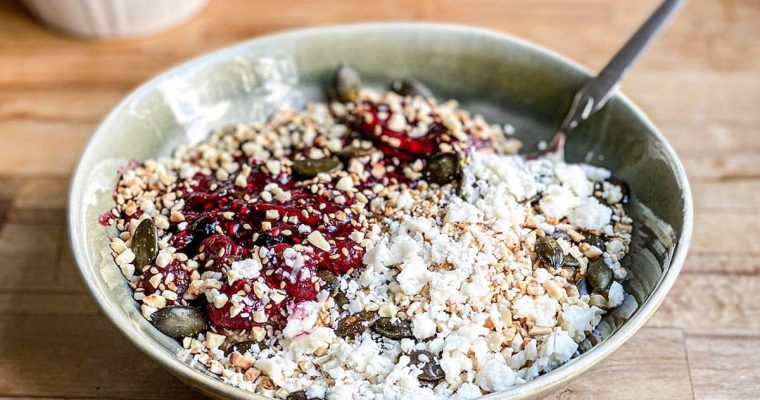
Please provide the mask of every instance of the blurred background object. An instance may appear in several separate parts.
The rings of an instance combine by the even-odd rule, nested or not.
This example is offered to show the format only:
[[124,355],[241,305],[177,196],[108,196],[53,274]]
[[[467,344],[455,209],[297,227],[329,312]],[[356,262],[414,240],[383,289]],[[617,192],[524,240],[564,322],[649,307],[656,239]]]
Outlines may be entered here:
[[208,0],[44,0],[22,0],[23,5],[40,20],[50,27],[74,36],[99,39],[142,36],[162,31],[182,23],[194,16],[205,6]]

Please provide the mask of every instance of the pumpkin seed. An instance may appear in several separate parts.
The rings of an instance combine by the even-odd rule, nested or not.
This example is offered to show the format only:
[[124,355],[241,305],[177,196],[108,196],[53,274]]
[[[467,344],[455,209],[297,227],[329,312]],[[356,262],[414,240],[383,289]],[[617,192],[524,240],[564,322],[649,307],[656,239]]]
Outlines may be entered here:
[[286,400],[309,400],[304,390],[298,390],[300,391],[291,392],[286,398]]
[[334,295],[334,300],[340,311],[342,311],[346,305],[348,305],[349,302],[344,293],[340,292],[339,292]]
[[377,315],[375,312],[367,311],[366,310],[358,313],[347,316],[340,320],[335,331],[336,335],[340,337],[352,337],[362,333],[372,324],[376,321]]
[[457,153],[439,153],[433,156],[428,162],[423,171],[423,175],[428,182],[442,185],[456,181],[461,180],[462,165],[462,161]]
[[340,287],[340,280],[330,271],[325,269],[321,269],[317,271],[317,276],[325,283],[321,288],[328,290],[331,295],[335,295]]
[[416,80],[394,80],[390,85],[390,90],[402,96],[420,96],[426,98],[432,98],[434,97],[433,93],[427,86],[420,82]]
[[136,227],[132,241],[132,250],[135,255],[134,264],[136,269],[140,270],[145,266],[151,264],[156,257],[158,249],[158,239],[156,227],[152,219],[145,219]]
[[380,335],[390,339],[397,340],[405,338],[413,338],[412,328],[409,321],[396,318],[392,318],[386,317],[381,317],[372,325],[372,329]]
[[245,354],[249,351],[257,344],[259,351],[261,351],[268,348],[267,344],[262,341],[243,341],[234,344],[228,347],[225,351],[225,355],[233,354],[231,353],[237,352],[241,354]]
[[596,247],[602,251],[605,251],[606,247],[604,238],[598,235],[592,234],[588,234],[585,239],[584,242],[592,246]]
[[319,173],[328,172],[336,168],[340,165],[340,162],[334,159],[329,159],[310,159],[294,160],[292,167],[293,171],[296,176],[302,179],[308,179],[316,177]]
[[175,305],[162,308],[158,310],[151,315],[151,321],[158,330],[167,335],[176,338],[194,336],[206,329],[206,322],[202,313],[197,309],[192,307],[179,305]]
[[546,237],[537,238],[535,245],[535,250],[539,258],[543,263],[556,269],[561,267],[564,262],[564,257],[562,249],[554,238],[544,236]]
[[600,257],[593,261],[592,261],[587,270],[587,276],[589,284],[595,289],[602,291],[607,290],[611,285],[613,278],[613,272],[610,266],[610,261],[604,257]]
[[361,79],[357,71],[348,64],[339,65],[334,74],[330,94],[335,100],[342,102],[354,102],[358,100],[360,87],[361,87]]
[[589,287],[588,278],[584,277],[582,278],[576,282],[576,286],[578,290],[580,296],[589,295],[591,291]]
[[372,149],[366,149],[362,147],[354,146],[350,146],[333,153],[338,157],[342,159],[349,159],[362,156],[369,155],[372,151]]
[[561,229],[558,228],[554,230],[554,231],[551,235],[552,238],[557,239],[562,239],[568,242],[572,242],[572,241],[568,233]]
[[565,256],[564,257],[563,267],[568,267],[575,268],[579,266],[579,261],[573,256],[569,254]]
[[445,374],[433,353],[422,350],[418,350],[409,354],[411,364],[418,366],[423,365],[419,368],[423,371],[418,377],[419,380],[426,381],[437,381],[443,378]]

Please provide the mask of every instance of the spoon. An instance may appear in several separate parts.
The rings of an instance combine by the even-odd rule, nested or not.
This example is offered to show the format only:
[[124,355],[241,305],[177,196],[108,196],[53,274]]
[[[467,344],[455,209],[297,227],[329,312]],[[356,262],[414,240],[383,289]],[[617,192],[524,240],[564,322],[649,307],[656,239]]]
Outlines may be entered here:
[[641,26],[619,51],[614,56],[596,77],[589,80],[576,94],[569,111],[560,128],[546,149],[528,156],[528,160],[551,155],[561,161],[564,157],[564,146],[567,135],[581,123],[603,108],[611,96],[615,93],[621,79],[651,41],[660,31],[673,14],[685,2],[682,0],[665,0]]

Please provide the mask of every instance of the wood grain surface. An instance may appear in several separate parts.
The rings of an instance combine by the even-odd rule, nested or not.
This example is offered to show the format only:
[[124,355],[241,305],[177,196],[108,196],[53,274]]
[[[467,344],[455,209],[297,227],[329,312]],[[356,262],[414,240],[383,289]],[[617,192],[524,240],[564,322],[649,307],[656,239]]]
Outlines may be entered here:
[[[113,398],[118,399],[201,398],[129,344],[104,317],[83,286],[68,247],[64,218],[68,180],[82,147],[98,122],[131,88],[165,68],[218,47],[277,30],[334,23],[385,20],[418,20],[466,23],[513,34],[568,55],[593,70],[597,70],[655,6],[658,0],[469,0],[378,0],[370,3],[346,0],[215,0],[194,20],[167,33],[137,40],[81,41],[61,36],[38,25],[13,1],[0,1],[0,398]],[[589,372],[550,397],[557,399],[758,399],[760,393],[760,148],[760,0],[692,0],[626,79],[622,88],[659,126],[683,160],[693,188],[696,211],[693,243],[683,272],[659,312],[629,342]]]

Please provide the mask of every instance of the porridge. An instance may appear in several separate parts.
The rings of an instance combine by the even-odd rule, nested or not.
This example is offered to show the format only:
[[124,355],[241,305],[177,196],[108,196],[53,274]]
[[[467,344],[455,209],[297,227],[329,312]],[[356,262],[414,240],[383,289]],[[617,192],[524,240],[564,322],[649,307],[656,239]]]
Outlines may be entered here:
[[199,144],[180,147],[169,157],[130,163],[122,168],[114,195],[116,205],[100,218],[114,233],[110,243],[115,261],[128,281],[145,318],[163,333],[180,340],[185,350],[182,357],[205,368],[230,385],[275,398],[320,399],[471,398],[508,389],[558,367],[577,355],[579,346],[608,311],[634,299],[621,286],[628,272],[619,263],[628,251],[633,223],[622,208],[629,196],[627,185],[602,168],[542,158],[530,160],[516,154],[521,145],[501,128],[463,110],[455,101],[438,102],[420,82],[394,82],[387,93],[361,88],[357,72],[346,66],[338,68],[328,103],[312,103],[302,110],[280,110],[264,123],[223,127]]

